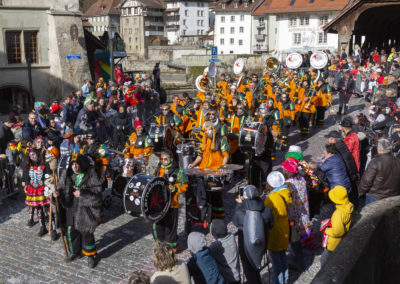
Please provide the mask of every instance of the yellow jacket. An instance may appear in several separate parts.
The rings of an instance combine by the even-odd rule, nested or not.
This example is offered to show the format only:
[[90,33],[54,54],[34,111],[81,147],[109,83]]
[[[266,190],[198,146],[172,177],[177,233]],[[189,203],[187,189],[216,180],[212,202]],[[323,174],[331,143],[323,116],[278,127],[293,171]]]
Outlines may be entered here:
[[352,220],[353,204],[350,202],[347,203],[342,205],[336,204],[336,209],[332,215],[331,219],[331,223],[332,227],[325,230],[325,233],[329,236],[328,238],[327,249],[330,251],[334,251],[337,246],[340,242],[342,238],[349,230]]
[[268,249],[272,251],[280,251],[288,249],[289,237],[289,225],[287,208],[287,204],[292,202],[289,189],[286,187],[276,191],[274,191],[268,195],[263,204],[267,206],[271,209],[273,216],[274,220],[274,224],[272,229],[270,230],[268,244]]

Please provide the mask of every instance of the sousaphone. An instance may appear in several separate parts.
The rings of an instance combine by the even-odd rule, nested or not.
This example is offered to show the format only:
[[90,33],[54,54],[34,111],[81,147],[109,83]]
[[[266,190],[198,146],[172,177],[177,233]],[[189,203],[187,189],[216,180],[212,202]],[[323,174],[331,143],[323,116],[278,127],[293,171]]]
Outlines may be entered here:
[[[207,77],[204,76],[204,74],[210,74],[210,69],[209,66],[207,67],[203,70],[203,74],[200,75],[196,78],[195,85],[198,90],[204,93],[206,93],[206,90],[202,89],[200,83],[203,78],[206,78],[208,81]],[[212,70],[211,71],[212,71],[216,73],[216,71]]]
[[[243,72],[246,71],[246,67],[243,59],[242,58],[238,58],[234,63],[233,70],[235,75],[239,75]],[[236,84],[237,87],[239,87],[241,82],[243,78],[243,76],[240,76]]]
[[297,53],[290,53],[286,58],[286,66],[290,69],[297,69],[301,66],[303,62],[303,58],[301,54]]
[[314,80],[317,82],[320,76],[320,69],[322,69],[326,67],[328,63],[328,58],[327,54],[321,51],[317,51],[313,53],[310,58],[310,63],[311,67],[318,70],[318,74],[316,79]]

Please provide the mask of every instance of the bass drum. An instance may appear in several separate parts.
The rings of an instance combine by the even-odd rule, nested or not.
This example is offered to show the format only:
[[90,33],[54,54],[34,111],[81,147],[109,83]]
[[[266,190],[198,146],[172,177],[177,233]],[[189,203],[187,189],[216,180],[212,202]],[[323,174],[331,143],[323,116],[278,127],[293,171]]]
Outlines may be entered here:
[[65,155],[60,158],[60,159],[57,166],[57,176],[59,180],[61,176],[63,172],[63,171],[68,169],[70,162],[70,155]]
[[149,135],[152,140],[154,147],[154,152],[158,153],[164,150],[171,149],[172,147],[173,138],[171,130],[169,126],[165,125],[161,125],[151,124],[150,130],[149,131]]
[[123,205],[126,213],[136,216],[142,215],[152,222],[160,221],[165,215],[169,208],[171,200],[171,194],[169,189],[167,180],[164,178],[148,176],[141,174],[137,174],[131,178],[125,187],[123,194]]
[[267,135],[268,127],[262,122],[255,122],[246,120],[243,125],[240,131],[239,136],[239,147],[242,152],[252,153],[256,155],[256,156],[260,156],[264,154],[265,150],[265,146],[267,142]]

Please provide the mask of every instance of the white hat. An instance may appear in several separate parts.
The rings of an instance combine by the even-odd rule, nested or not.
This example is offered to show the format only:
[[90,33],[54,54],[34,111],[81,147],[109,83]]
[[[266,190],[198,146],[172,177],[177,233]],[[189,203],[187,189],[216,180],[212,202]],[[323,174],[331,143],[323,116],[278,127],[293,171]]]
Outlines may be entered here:
[[281,186],[285,183],[285,179],[282,173],[277,171],[272,171],[267,177],[267,181],[270,186],[274,188],[277,188]]
[[291,145],[288,150],[288,152],[302,153],[301,147],[296,145]]

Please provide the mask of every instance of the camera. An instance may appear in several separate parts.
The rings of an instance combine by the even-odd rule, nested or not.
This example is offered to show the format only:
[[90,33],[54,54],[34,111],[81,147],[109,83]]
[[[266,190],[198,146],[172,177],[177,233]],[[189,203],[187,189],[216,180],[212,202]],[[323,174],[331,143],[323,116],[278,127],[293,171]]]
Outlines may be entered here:
[[238,187],[237,194],[239,197],[243,197],[244,196],[244,192],[245,186],[243,185],[239,186]]

